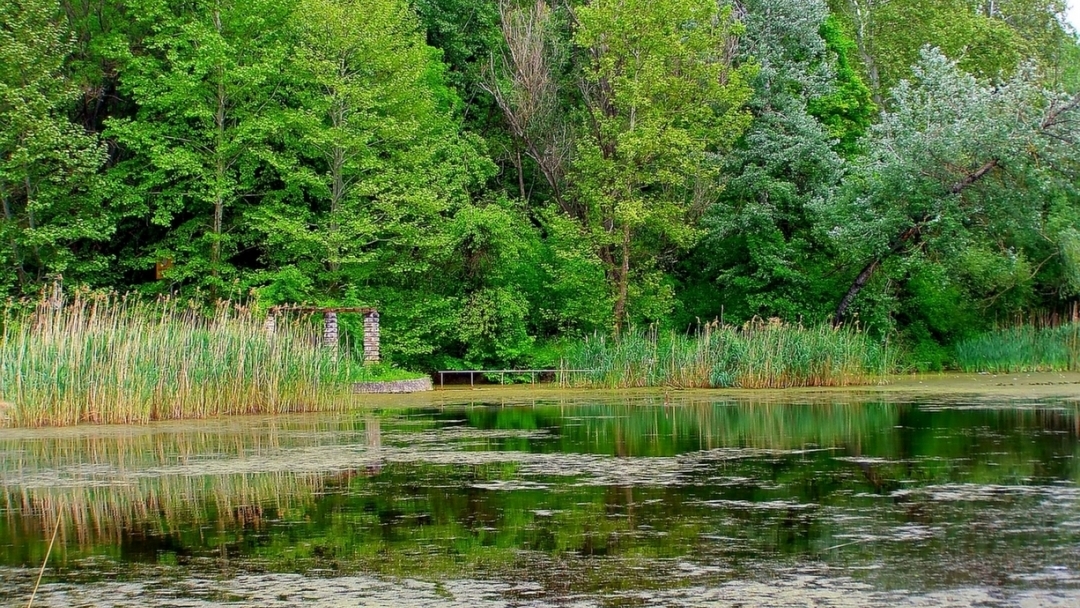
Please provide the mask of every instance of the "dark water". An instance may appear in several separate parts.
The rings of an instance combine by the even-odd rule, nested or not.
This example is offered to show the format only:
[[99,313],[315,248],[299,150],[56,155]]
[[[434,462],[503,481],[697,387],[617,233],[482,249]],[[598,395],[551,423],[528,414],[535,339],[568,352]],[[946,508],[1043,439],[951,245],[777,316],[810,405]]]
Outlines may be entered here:
[[25,606],[58,519],[57,538],[36,606],[283,606],[296,605],[507,606],[921,605],[988,606],[1080,606],[1080,421],[1077,400],[1010,401],[1006,396],[837,403],[757,403],[640,395],[618,401],[567,399],[275,419],[253,418],[135,428],[107,427],[36,431],[0,431],[0,603]]

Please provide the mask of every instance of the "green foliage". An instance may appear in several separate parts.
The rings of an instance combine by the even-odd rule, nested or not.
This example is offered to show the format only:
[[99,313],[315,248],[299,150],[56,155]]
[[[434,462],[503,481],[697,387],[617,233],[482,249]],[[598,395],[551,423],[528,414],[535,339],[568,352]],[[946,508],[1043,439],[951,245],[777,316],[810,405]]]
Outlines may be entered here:
[[[913,81],[904,81],[894,89],[891,108],[869,134],[869,152],[847,184],[847,195],[818,207],[833,225],[830,234],[860,271],[839,310],[838,315],[879,267],[890,272],[890,279],[902,280],[911,263],[882,264],[895,256],[908,260],[922,255],[935,262],[958,259],[968,261],[969,284],[1001,285],[998,293],[968,293],[992,303],[1004,292],[1031,279],[1041,266],[1035,265],[1026,274],[1024,258],[1054,242],[1044,227],[1074,190],[1077,151],[1065,116],[1076,109],[1075,100],[1067,101],[1057,92],[1041,88],[1034,74],[1026,71],[998,85],[970,76],[936,50],[925,50]],[[985,263],[984,258],[1002,257],[1002,263]],[[991,279],[982,269],[999,268]]]
[[754,96],[749,105],[755,118],[724,166],[725,186],[701,223],[707,232],[685,267],[690,282],[708,281],[716,285],[717,293],[698,306],[689,306],[677,325],[683,327],[699,318],[727,317],[737,319],[778,316],[790,320],[823,321],[837,288],[827,261],[829,243],[820,230],[811,204],[831,198],[844,173],[844,142],[860,134],[852,116],[864,121],[872,106],[851,98],[846,89],[853,84],[834,75],[843,73],[842,54],[833,50],[834,44],[818,34],[828,24],[823,1],[749,2],[744,61],[754,60],[761,67],[753,81]]
[[160,260],[172,261],[169,280],[208,288],[222,295],[239,272],[230,261],[244,243],[247,226],[240,221],[255,194],[267,186],[263,163],[270,150],[268,134],[279,127],[283,69],[288,55],[288,21],[292,3],[278,0],[201,0],[181,7],[162,0],[130,0],[135,26],[148,32],[144,39],[118,50],[116,59],[123,67],[119,88],[139,105],[135,116],[109,120],[106,135],[116,140],[130,155],[110,172],[110,179],[126,192],[126,203],[153,225],[169,228],[168,237],[150,245],[138,254],[145,268]]
[[1076,40],[1066,28],[1062,14],[1066,4],[1060,0],[1012,0],[1005,2],[985,2],[981,0],[830,0],[830,6],[856,44],[862,68],[877,102],[887,102],[889,90],[912,75],[911,69],[918,61],[920,49],[926,46],[938,47],[948,57],[958,62],[963,70],[986,79],[1005,79],[1013,75],[1022,63],[1029,62],[1039,66],[1046,82],[1056,85],[1074,82]]
[[917,64],[919,48],[927,45],[941,48],[946,55],[959,61],[962,69],[985,79],[1011,75],[1018,65],[1022,56],[1023,41],[1020,35],[1005,22],[971,9],[968,0],[906,0],[901,2],[885,3],[875,17],[877,29],[875,45],[880,58],[882,88],[891,88],[908,75],[911,66]]
[[[414,368],[527,366],[552,358],[547,346],[634,323],[681,330],[715,317],[738,323],[759,316],[817,325],[840,306],[876,336],[892,335],[917,359],[945,366],[949,345],[1023,311],[1065,309],[1080,293],[1080,163],[1073,119],[1079,106],[1066,92],[1080,90],[1080,43],[1060,22],[1061,0],[829,0],[699,0],[552,2],[545,0],[122,0],[12,0],[0,8],[0,294],[24,297],[63,277],[64,282],[147,294],[180,293],[202,299],[256,297],[260,305],[303,302],[377,306],[383,313],[385,352]],[[346,318],[341,329],[355,341],[360,327]]]
[[914,370],[920,372],[940,372],[953,367],[953,354],[951,350],[936,340],[925,327],[920,324],[911,324],[904,333],[908,340],[908,345],[901,358]]
[[919,371],[940,371],[954,366],[950,345],[973,335],[984,325],[983,312],[971,294],[985,293],[956,280],[956,276],[961,272],[955,264],[946,265],[933,263],[921,258],[916,258],[905,264],[905,270],[893,273],[906,279],[896,288],[904,293],[895,309],[895,323],[900,329],[897,339],[902,353],[899,358],[912,368]]
[[860,152],[860,140],[868,130],[877,109],[873,103],[871,91],[857,72],[852,61],[857,51],[855,43],[846,36],[837,18],[831,15],[821,25],[820,34],[825,43],[827,52],[834,70],[834,78],[831,92],[809,99],[807,111],[825,125],[831,138],[837,140],[836,149],[844,158],[852,158]]
[[567,336],[580,336],[609,328],[613,303],[603,264],[594,253],[593,244],[576,222],[562,214],[549,210],[541,214],[543,230],[546,235],[540,258],[533,268],[543,270],[543,282],[536,287],[535,298],[538,303],[539,325],[546,335]]
[[66,118],[78,94],[77,85],[64,75],[65,63],[73,49],[72,39],[55,2],[44,0],[14,0],[0,5],[0,208],[0,276],[0,290],[30,293],[52,275],[64,273],[76,281],[88,281],[107,268],[111,260],[97,251],[100,243],[114,237],[116,212],[100,198],[97,170],[105,163],[106,150],[99,140]]
[[289,20],[299,35],[294,56],[288,63],[287,81],[294,104],[280,115],[273,138],[280,148],[269,160],[284,186],[246,214],[247,225],[257,232],[264,263],[272,273],[283,267],[294,267],[311,280],[304,299],[340,299],[348,287],[369,283],[399,250],[384,243],[403,241],[428,250],[446,245],[446,236],[435,228],[444,215],[463,200],[462,188],[472,179],[465,164],[478,161],[479,151],[468,139],[459,138],[450,116],[443,113],[435,86],[429,86],[438,65],[416,29],[415,20],[404,3],[396,0],[354,2],[301,0]]
[[[650,280],[649,265],[666,249],[687,248],[699,236],[691,219],[716,186],[718,168],[713,156],[726,152],[750,123],[751,116],[744,106],[752,94],[748,81],[753,72],[752,65],[731,66],[732,58],[717,54],[740,30],[731,17],[730,8],[719,9],[715,1],[681,0],[616,2],[603,0],[578,8],[574,42],[584,57],[582,84],[587,115],[577,142],[573,165],[575,191],[613,283],[615,326],[619,328],[628,320],[631,274],[640,279],[635,283],[655,300],[660,281]],[[661,305],[642,318],[654,321],[665,306]]]
[[479,81],[481,68],[486,64],[491,54],[501,44],[501,36],[498,28],[499,18],[497,0],[472,1],[468,0],[413,0],[412,4],[427,36],[427,44],[442,51],[442,61],[450,68],[452,84],[462,92],[475,93],[473,88]]

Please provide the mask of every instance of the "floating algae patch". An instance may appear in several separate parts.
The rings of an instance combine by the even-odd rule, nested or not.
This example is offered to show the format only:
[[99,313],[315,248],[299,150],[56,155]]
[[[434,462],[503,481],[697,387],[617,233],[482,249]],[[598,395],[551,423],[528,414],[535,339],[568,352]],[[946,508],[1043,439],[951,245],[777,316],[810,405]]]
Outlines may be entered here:
[[531,405],[445,404],[441,407],[127,427],[0,431],[0,603],[25,604],[57,519],[61,525],[37,605],[283,606],[288,605],[502,606],[781,605],[1066,605],[1080,603],[1080,435],[1075,414],[1058,399],[1019,395],[970,409],[971,397],[876,396],[862,403],[799,398],[798,403],[756,402],[694,393],[689,395],[590,396]]
[[[1067,591],[1028,589],[1006,592],[974,587],[923,593],[882,591],[850,579],[812,570],[805,573],[791,573],[767,582],[736,582],[655,590],[617,590],[601,598],[572,594],[554,600],[544,588],[536,584],[477,580],[449,580],[439,583],[409,579],[389,579],[366,576],[313,577],[294,574],[246,574],[227,579],[199,578],[128,583],[101,582],[79,585],[45,584],[39,592],[35,604],[44,607],[96,606],[105,605],[121,608],[163,605],[179,608],[207,608],[224,604],[241,608],[283,607],[391,606],[405,608],[496,608],[556,606],[563,608],[599,608],[613,606],[743,607],[749,604],[767,606],[812,606],[826,608],[850,608],[870,606],[897,606],[917,608],[999,608],[1036,605],[1043,608],[1072,608],[1078,595]],[[0,571],[0,585],[24,578],[30,573]],[[1057,580],[1052,570],[1035,581]]]

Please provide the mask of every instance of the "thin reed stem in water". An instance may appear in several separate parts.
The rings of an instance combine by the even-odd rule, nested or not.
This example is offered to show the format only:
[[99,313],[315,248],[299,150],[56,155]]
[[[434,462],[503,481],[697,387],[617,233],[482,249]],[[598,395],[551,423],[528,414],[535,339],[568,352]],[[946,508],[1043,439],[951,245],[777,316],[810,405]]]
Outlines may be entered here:
[[58,533],[62,519],[62,510],[58,510],[55,524],[51,539],[44,558],[33,590],[26,608],[31,608],[38,590]]

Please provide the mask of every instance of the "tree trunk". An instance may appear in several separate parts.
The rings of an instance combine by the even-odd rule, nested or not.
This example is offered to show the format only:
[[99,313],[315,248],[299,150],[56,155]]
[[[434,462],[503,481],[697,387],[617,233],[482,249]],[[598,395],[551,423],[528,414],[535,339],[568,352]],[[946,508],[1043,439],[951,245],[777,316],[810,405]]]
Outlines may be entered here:
[[629,224],[624,226],[620,268],[617,277],[617,297],[614,310],[615,322],[615,331],[616,335],[620,335],[625,324],[626,318],[626,308],[628,292],[630,261],[630,239],[631,233]]
[[949,189],[950,194],[959,194],[964,190],[988,174],[990,171],[999,166],[999,161],[993,158],[985,163],[973,172],[970,173],[963,178],[952,185]]
[[212,243],[211,253],[212,271],[213,276],[218,276],[219,272],[218,266],[221,256],[221,236],[223,229],[223,221],[224,199],[221,183],[223,179],[224,168],[219,165],[217,169],[218,173],[216,179],[218,183],[216,187],[212,228],[214,239]]
[[[25,186],[27,227],[32,231],[37,228],[37,226],[33,209],[33,203],[35,194],[33,184],[30,177],[30,171],[29,167],[24,167],[24,182]],[[40,248],[37,244],[33,244],[30,249],[33,254],[34,261],[37,266],[37,280],[43,279],[44,265],[41,257]]]
[[[873,260],[863,268],[839,304],[833,318],[833,325],[837,326],[842,323],[847,310],[854,299],[870,279],[875,271],[885,259],[901,251],[906,247],[908,242],[919,237],[924,226],[932,217],[924,217],[899,235],[894,244],[885,254]],[[948,189],[948,194],[957,195],[984,177],[1000,165],[998,159],[991,159],[953,184]]]
[[[335,144],[329,152],[328,157],[331,176],[331,182],[328,245],[328,268],[332,274],[330,290],[335,293],[339,287],[337,274],[341,267],[341,243],[339,235],[340,226],[338,222],[341,207],[347,197],[349,186],[345,173],[348,151],[344,146]],[[346,96],[335,88],[331,89],[334,100],[329,110],[329,118],[332,126],[335,130],[344,131],[348,128],[348,115],[349,105]],[[337,77],[340,82],[346,82],[350,80],[349,57],[345,52],[337,58],[339,67]]]
[[515,154],[519,191],[519,195],[522,201],[527,201],[526,192],[523,174],[523,164],[520,146],[518,142],[515,139]]
[[[217,71],[218,77],[215,116],[215,135],[214,150],[215,162],[214,205],[212,226],[213,240],[211,244],[211,275],[216,279],[220,274],[221,245],[225,199],[226,160],[223,155],[225,140],[227,98],[224,80],[224,68],[219,65]],[[220,12],[215,10],[213,17],[216,30],[220,36],[223,30]],[[211,295],[215,300],[218,296],[217,289],[217,280],[211,286]]]
[[[13,234],[10,239],[10,245],[12,249],[13,261],[14,267],[21,287],[25,287],[27,282],[26,272],[23,266],[17,240]],[[5,222],[14,226],[15,221],[14,214],[9,200],[7,194],[2,185],[0,185],[0,200],[2,204]]]
[[843,298],[838,306],[833,319],[833,325],[838,326],[842,323],[847,310],[853,300],[866,284],[882,261],[881,259],[874,259],[861,271]]
[[867,283],[877,269],[885,259],[902,251],[910,241],[920,236],[922,225],[930,218],[924,218],[920,222],[901,233],[887,252],[868,263],[859,274],[839,304],[833,318],[833,326],[839,326],[843,321],[847,310],[854,299]]
[[338,219],[342,204],[346,195],[346,187],[344,171],[346,152],[342,146],[336,146],[332,149],[330,166],[332,181],[328,231],[329,229],[328,240],[329,252],[328,268],[334,275],[330,289],[336,291],[337,287],[337,273],[341,267],[341,244],[339,236],[339,228]]
[[866,68],[873,101],[879,108],[884,106],[884,100],[882,95],[879,71],[872,53],[872,35],[870,31],[872,27],[870,8],[861,4],[858,0],[849,0],[849,5],[855,25],[854,35],[857,49],[861,60]]

